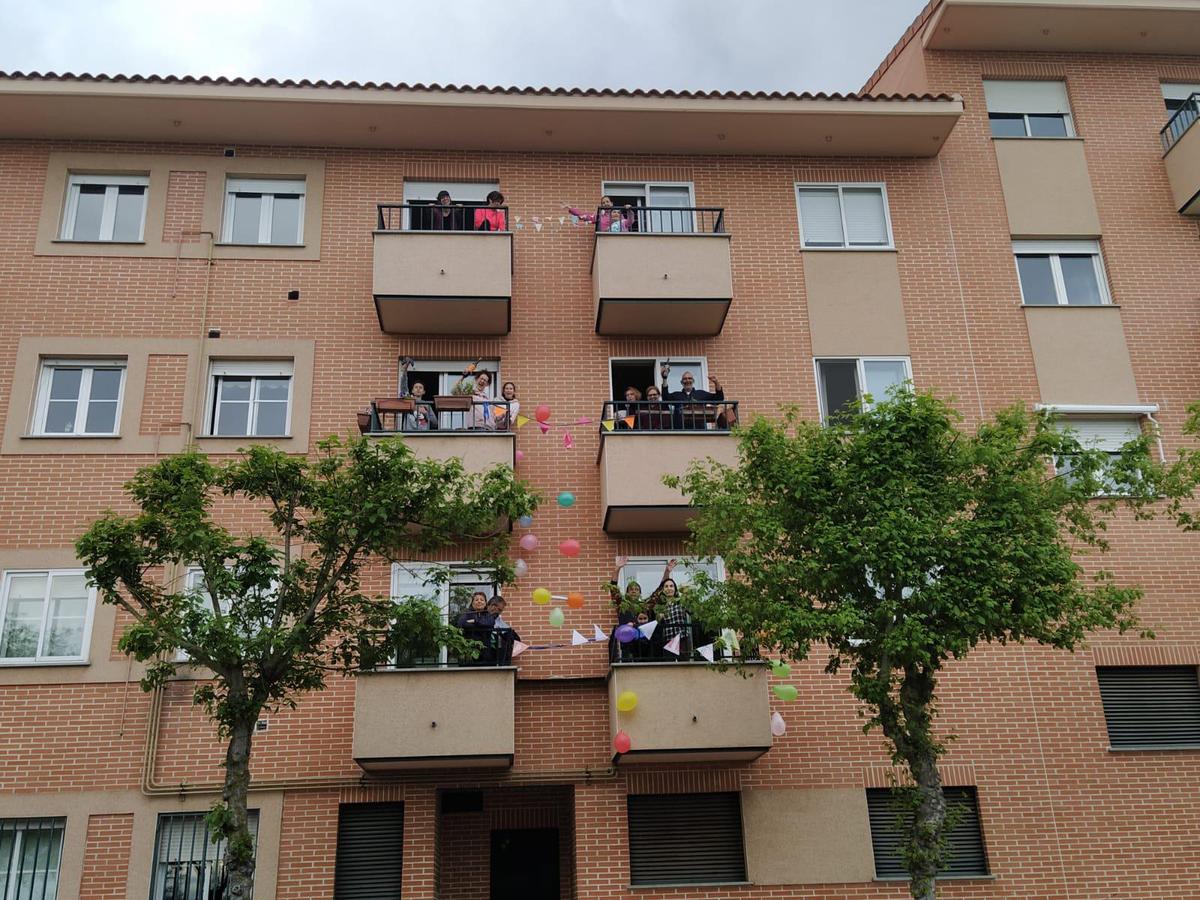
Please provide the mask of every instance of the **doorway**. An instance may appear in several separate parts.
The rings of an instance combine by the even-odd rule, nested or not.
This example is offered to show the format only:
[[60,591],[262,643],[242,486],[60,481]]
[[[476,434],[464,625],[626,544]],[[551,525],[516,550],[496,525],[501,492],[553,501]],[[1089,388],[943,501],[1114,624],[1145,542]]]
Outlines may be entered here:
[[504,829],[491,831],[490,868],[490,900],[561,900],[560,881],[559,828],[536,828],[532,829]]

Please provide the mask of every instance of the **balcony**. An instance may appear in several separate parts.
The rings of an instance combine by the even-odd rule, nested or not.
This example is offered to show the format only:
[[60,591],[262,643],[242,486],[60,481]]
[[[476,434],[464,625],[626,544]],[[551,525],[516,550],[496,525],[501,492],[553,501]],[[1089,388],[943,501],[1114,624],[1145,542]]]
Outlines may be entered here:
[[515,434],[506,427],[509,419],[508,402],[501,400],[479,402],[468,396],[434,396],[431,401],[419,401],[412,397],[396,398],[378,398],[357,415],[360,432],[371,437],[400,437],[417,457],[444,460],[460,458],[467,472],[479,473],[498,465],[513,467],[515,460]]
[[1200,216],[1200,127],[1194,127],[1200,116],[1200,93],[1192,93],[1163,129],[1160,135],[1164,152],[1164,161],[1176,208],[1183,215]]
[[683,495],[661,483],[665,475],[682,475],[693,461],[709,458],[731,466],[737,463],[737,443],[728,430],[737,420],[738,402],[692,403],[642,401],[605,404],[602,414],[601,439],[598,462],[600,468],[602,521],[604,530],[611,534],[677,534],[687,532],[687,522],[696,512]]
[[597,209],[595,241],[591,271],[596,305],[596,333],[611,336],[715,336],[721,332],[733,296],[729,236],[724,227],[722,208],[686,208],[640,207],[623,215]]
[[515,744],[514,721],[515,667],[484,667],[392,669],[358,673],[356,683],[352,752],[356,763],[366,772],[383,773],[411,770],[448,769],[511,768]]
[[[748,762],[766,753],[772,746],[766,665],[759,661],[746,661],[740,673],[731,668],[724,672],[704,662],[681,661],[677,662],[622,662],[612,664],[608,678],[611,736],[622,730],[631,737],[631,751],[616,756],[614,762],[621,765],[662,763],[721,762]],[[637,708],[627,714],[619,711],[616,705],[619,694],[630,690],[638,696]]]
[[[432,335],[503,335],[510,332],[512,281],[512,236],[510,231],[469,231],[471,208],[454,207],[445,227],[435,230],[427,226],[443,223],[432,217],[433,207],[401,204],[378,204],[378,226],[374,233],[373,294],[381,331],[391,334]],[[506,221],[509,211],[501,207]]]

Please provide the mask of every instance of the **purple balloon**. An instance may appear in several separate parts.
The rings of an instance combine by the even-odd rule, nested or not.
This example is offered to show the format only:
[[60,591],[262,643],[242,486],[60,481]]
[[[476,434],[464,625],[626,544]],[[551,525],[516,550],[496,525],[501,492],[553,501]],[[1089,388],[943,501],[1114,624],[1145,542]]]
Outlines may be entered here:
[[638,633],[636,628],[629,624],[622,624],[614,632],[615,637],[620,643],[625,644],[632,642],[637,639]]

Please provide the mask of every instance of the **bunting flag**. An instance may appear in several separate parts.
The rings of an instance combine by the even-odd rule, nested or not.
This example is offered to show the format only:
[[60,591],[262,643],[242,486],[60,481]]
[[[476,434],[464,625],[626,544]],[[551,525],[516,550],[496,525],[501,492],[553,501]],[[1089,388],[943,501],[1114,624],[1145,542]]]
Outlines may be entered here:
[[572,646],[577,646],[588,643],[590,641],[577,630],[572,630],[572,638],[571,642]]
[[516,426],[519,428],[529,423],[530,419],[522,414],[518,414],[516,417]]
[[492,411],[493,417],[498,418],[504,417],[507,413],[507,408],[503,406],[493,406]]
[[658,624],[657,620],[652,620],[642,625],[638,626],[638,630],[645,639],[650,639],[656,629]]
[[565,432],[563,436],[563,445],[564,449],[574,449],[574,442],[573,437],[570,432]]
[[608,639],[608,635],[603,632],[598,625],[593,624],[594,632],[594,636],[593,640],[598,641],[604,641]]
[[714,644],[711,643],[704,646],[697,648],[696,652],[709,662],[714,662]]
[[543,435],[549,432],[551,426],[547,423],[543,422],[539,422],[538,425]]
[[514,658],[529,649],[530,645],[518,640],[514,640],[511,656]]
[[615,426],[615,422],[612,420],[603,420],[601,423],[606,430],[612,432]]
[[680,651],[681,635],[677,635],[666,643],[663,648],[667,652],[679,657],[681,650]]
[[635,417],[631,415],[630,416],[626,416],[623,420],[628,427],[632,429],[635,423]]

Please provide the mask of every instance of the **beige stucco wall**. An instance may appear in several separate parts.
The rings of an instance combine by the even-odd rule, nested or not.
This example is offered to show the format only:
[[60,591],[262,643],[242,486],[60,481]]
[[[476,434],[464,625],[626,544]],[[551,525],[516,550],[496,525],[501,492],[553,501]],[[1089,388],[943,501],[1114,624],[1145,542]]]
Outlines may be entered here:
[[507,232],[435,232],[375,231],[374,236],[374,268],[373,293],[378,296],[425,297],[511,297],[512,255],[512,235]]
[[1189,129],[1164,157],[1164,162],[1171,187],[1176,209],[1181,212],[1190,215],[1200,215],[1200,124],[1194,124]]
[[496,465],[514,466],[515,437],[514,433],[498,432],[462,432],[447,434],[431,433],[409,433],[393,438],[380,438],[403,440],[418,458],[446,460],[456,457],[462,459],[464,467],[468,472],[482,472]]
[[1054,307],[1026,306],[1025,312],[1042,402],[1060,404],[1132,404],[1138,402],[1138,395],[1118,306],[1107,305],[1091,307],[1068,306]]
[[908,356],[909,350],[896,253],[892,251],[865,252],[829,251],[809,251],[802,254],[813,356]]
[[[765,668],[762,663],[746,663],[740,671],[730,667],[725,672],[701,662],[625,663],[611,666],[609,682],[610,727],[612,736],[622,729],[631,737],[633,753],[649,751],[668,751],[764,749],[771,746],[770,715]],[[617,711],[616,699],[624,690],[638,694],[638,705],[630,714]]]
[[730,254],[730,234],[677,234],[597,233],[592,274],[597,306],[601,299],[653,299],[676,300],[699,299],[731,299],[733,294]]
[[1050,238],[1099,237],[1101,229],[1087,167],[1082,139],[1012,139],[994,138],[994,143],[1009,222],[1010,234],[1015,238]]
[[445,669],[410,669],[358,674],[356,679],[353,756],[358,761],[412,758],[511,756],[514,752],[514,704],[515,668],[449,668]]
[[871,881],[874,877],[873,856],[865,790],[858,788],[791,790],[743,790],[742,810],[748,880],[756,884],[813,884]]

